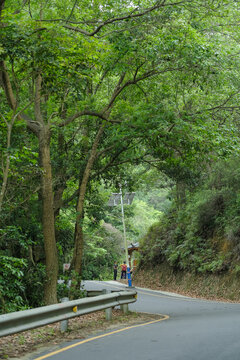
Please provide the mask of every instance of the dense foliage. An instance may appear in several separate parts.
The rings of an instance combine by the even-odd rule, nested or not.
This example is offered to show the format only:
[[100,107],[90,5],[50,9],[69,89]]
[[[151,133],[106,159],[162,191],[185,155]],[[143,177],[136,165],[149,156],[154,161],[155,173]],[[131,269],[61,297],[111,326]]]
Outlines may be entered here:
[[239,166],[240,160],[238,155],[233,159],[221,161],[214,165],[204,180],[201,186],[193,191],[187,193],[184,203],[179,207],[175,201],[171,208],[162,218],[160,222],[153,225],[144,239],[142,246],[142,261],[144,265],[159,264],[165,261],[176,270],[180,270],[201,273],[215,273],[230,272],[238,275],[240,268],[240,204],[239,200],[240,192]]
[[[121,257],[121,239],[116,231],[121,231],[120,209],[109,210],[107,204],[110,194],[119,190],[119,182],[127,183],[126,191],[140,190],[133,205],[126,210],[129,241],[136,242],[161,213],[169,210],[170,201],[165,194],[176,183],[176,209],[170,211],[174,235],[169,242],[167,257],[174,266],[178,255],[178,237],[184,239],[188,232],[185,255],[181,261],[185,269],[191,240],[195,241],[203,253],[209,238],[216,233],[215,215],[206,218],[207,235],[202,236],[201,230],[197,238],[194,231],[173,225],[181,214],[177,211],[198,186],[202,186],[201,177],[212,170],[212,164],[220,158],[226,158],[238,150],[239,34],[234,25],[239,16],[238,1],[185,0],[174,2],[169,0],[121,1],[64,1],[54,0],[50,2],[1,0],[0,5],[0,182],[0,299],[3,311],[57,302],[57,280],[63,273],[63,263],[71,263],[68,276],[72,281],[71,297],[78,293],[81,277],[96,278],[109,275],[113,261]],[[221,207],[220,194],[206,191],[209,208]],[[215,268],[221,268],[221,260],[214,249],[209,255],[209,264],[216,262]],[[203,210],[207,205],[195,200]],[[167,234],[169,225],[164,224]],[[197,225],[199,220],[191,218]]]

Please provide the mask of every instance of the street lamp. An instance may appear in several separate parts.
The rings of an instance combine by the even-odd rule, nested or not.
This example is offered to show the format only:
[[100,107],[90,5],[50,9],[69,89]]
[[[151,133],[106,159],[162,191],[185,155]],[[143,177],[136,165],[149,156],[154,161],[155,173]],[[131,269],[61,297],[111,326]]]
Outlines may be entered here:
[[133,192],[126,192],[123,198],[121,183],[120,186],[120,192],[118,193],[112,193],[112,196],[110,197],[108,205],[111,206],[115,206],[119,205],[120,202],[121,206],[122,216],[123,230],[123,234],[124,242],[125,254],[126,258],[127,270],[128,286],[132,288],[132,283],[130,269],[128,256],[128,252],[126,234],[125,220],[124,213],[124,204],[129,205],[132,203],[135,193]]

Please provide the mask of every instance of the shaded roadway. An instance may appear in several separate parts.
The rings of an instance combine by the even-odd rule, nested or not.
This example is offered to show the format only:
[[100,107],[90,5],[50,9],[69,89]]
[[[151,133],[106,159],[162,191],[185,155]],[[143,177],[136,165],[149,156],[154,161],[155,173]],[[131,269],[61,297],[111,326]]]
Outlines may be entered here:
[[[139,360],[228,360],[240,360],[240,304],[226,303],[188,298],[166,293],[137,288],[138,294],[138,301],[128,307],[133,311],[146,312],[168,315],[170,319],[138,327],[133,327],[117,333],[111,333],[107,336],[96,338],[91,341],[81,343],[77,346],[46,358],[43,354],[31,359],[70,360],[82,359],[87,360],[117,360],[131,358]],[[92,281],[85,284],[87,290],[107,289],[112,290],[127,288],[116,282],[100,282]],[[63,349],[71,343],[61,345]],[[79,339],[70,344],[79,343]]]

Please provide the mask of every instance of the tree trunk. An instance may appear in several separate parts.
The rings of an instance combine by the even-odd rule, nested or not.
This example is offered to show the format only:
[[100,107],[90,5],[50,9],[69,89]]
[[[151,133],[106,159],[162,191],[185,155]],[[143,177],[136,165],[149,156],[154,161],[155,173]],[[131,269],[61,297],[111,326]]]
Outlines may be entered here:
[[185,203],[186,201],[186,187],[185,183],[181,181],[182,182],[178,181],[176,184],[176,195],[177,205],[178,209],[181,209]]
[[58,260],[55,236],[54,211],[53,202],[53,196],[52,173],[50,154],[50,129],[46,126],[40,131],[39,138],[39,148],[41,163],[43,169],[42,180],[42,221],[44,241],[45,254],[46,266],[46,280],[44,292],[44,298],[45,304],[52,304],[57,303],[57,289],[58,267]]
[[[54,197],[54,204],[55,222],[60,213],[61,208],[63,204],[63,199],[62,199],[64,191],[66,187],[67,175],[66,177],[67,167],[67,163],[64,159],[64,153],[66,153],[66,150],[64,142],[64,137],[62,133],[60,132],[58,136],[58,147],[57,154],[58,152],[59,163],[55,170],[55,176]],[[57,242],[57,238],[56,236],[56,240]]]
[[74,237],[75,243],[73,256],[72,267],[75,273],[73,287],[77,289],[80,285],[81,279],[83,251],[84,240],[82,226],[84,215],[84,203],[87,187],[88,182],[93,165],[96,158],[97,150],[100,140],[104,130],[104,125],[101,125],[99,129],[92,147],[90,156],[87,163],[80,185],[78,201],[77,206],[77,212],[75,228],[75,233]]
[[[25,114],[21,114],[20,117],[24,119],[31,130],[38,138],[39,142],[39,151],[40,161],[43,171],[41,179],[42,212],[42,223],[44,243],[46,267],[46,280],[44,294],[44,300],[46,304],[50,304],[57,303],[57,289],[58,267],[58,260],[55,235],[54,211],[53,202],[53,195],[52,172],[50,154],[50,124],[45,124],[41,111],[41,89],[42,79],[40,74],[37,74],[35,81],[35,93],[34,102],[35,122]],[[2,84],[6,97],[11,109],[16,110],[17,104],[5,63],[1,60],[0,65],[0,81]],[[4,2],[0,2],[0,10]]]
[[8,133],[7,134],[6,159],[5,163],[4,165],[4,160],[2,160],[2,170],[3,176],[2,185],[0,189],[0,214],[2,210],[3,201],[7,186],[8,177],[9,171],[10,161],[10,157],[9,148],[11,144],[11,137],[12,125],[11,127],[8,123],[7,125],[7,129]]

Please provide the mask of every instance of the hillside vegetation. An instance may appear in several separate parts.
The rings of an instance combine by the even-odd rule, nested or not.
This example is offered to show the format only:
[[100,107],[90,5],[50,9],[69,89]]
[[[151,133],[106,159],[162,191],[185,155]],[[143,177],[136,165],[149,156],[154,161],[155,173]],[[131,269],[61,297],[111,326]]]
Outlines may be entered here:
[[[156,223],[150,228],[141,245],[141,260],[140,269],[156,269],[157,265],[160,270],[145,277],[155,278],[155,286],[162,286],[186,292],[190,291],[198,295],[223,297],[233,299],[240,299],[239,285],[240,265],[240,168],[240,161],[238,157],[230,160],[218,162],[203,180],[201,185],[191,191],[186,188],[180,204],[176,192],[172,194],[174,200],[170,209],[162,216],[160,221]],[[138,282],[142,277],[138,275]]]

